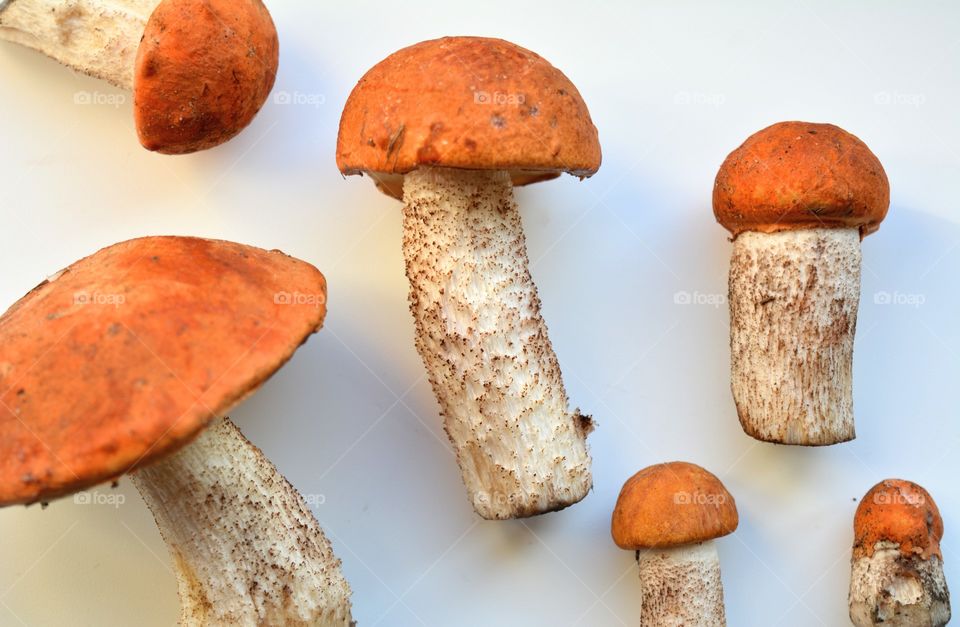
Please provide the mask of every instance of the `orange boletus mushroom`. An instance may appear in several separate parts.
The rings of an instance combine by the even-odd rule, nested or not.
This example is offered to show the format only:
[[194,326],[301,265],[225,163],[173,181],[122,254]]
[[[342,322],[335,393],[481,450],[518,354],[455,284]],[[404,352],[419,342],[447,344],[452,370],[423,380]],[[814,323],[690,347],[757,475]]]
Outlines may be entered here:
[[713,540],[736,531],[739,521],[735,500],[716,476],[697,465],[684,462],[670,462],[647,467],[629,478],[621,490],[612,516],[611,531],[614,541],[620,548],[635,551],[640,570],[642,600],[641,623],[644,627],[658,627],[665,625],[716,627],[725,625],[725,611],[719,558]]
[[565,172],[589,178],[600,167],[601,153],[597,133],[581,95],[565,75],[537,54],[507,41],[476,37],[450,37],[422,42],[392,54],[369,70],[354,88],[343,109],[337,144],[336,162],[342,174],[368,174],[382,191],[403,201],[403,250],[410,287],[409,300],[416,327],[416,343],[441,409],[474,510],[486,519],[520,518],[560,509],[582,500],[593,484],[586,441],[592,420],[571,409],[529,269],[522,224],[512,190],[516,186],[554,178]]
[[181,237],[151,237],[115,244],[73,264],[35,288],[0,317],[0,505],[29,504],[68,495],[129,473],[152,511],[173,558],[182,602],[181,624],[349,624],[349,589],[327,539],[301,496],[224,415],[275,373],[322,323],[325,313],[325,279],[315,267],[281,253],[228,242]]
[[858,627],[941,627],[949,622],[951,615],[949,592],[945,578],[940,543],[944,531],[942,518],[936,505],[929,493],[916,483],[897,479],[887,479],[872,487],[859,504],[854,519],[854,539],[849,600],[850,619]]
[[67,3],[57,0],[10,0],[0,8],[0,37],[39,50],[73,69],[133,91],[135,125],[141,144],[149,150],[167,154],[183,154],[211,148],[231,139],[248,125],[265,102],[275,80],[278,62],[278,39],[272,19],[261,0],[79,0]]
[[726,158],[716,177],[713,194],[714,217],[733,235],[733,250],[729,278],[731,353],[731,386],[741,424],[748,435],[763,441],[806,446],[830,445],[855,438],[852,392],[853,347],[860,293],[861,238],[877,230],[889,207],[889,184],[881,163],[859,138],[833,125],[782,121],[752,135]]

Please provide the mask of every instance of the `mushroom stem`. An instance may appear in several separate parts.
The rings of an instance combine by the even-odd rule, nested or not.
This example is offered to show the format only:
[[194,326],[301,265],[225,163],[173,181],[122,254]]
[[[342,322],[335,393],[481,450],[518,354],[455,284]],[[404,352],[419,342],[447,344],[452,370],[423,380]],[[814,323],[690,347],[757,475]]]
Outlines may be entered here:
[[409,300],[416,325],[416,344],[444,416],[446,430],[455,449],[465,485],[476,513],[487,519],[519,518],[561,509],[584,499],[592,484],[586,438],[593,425],[589,418],[570,410],[559,367],[540,313],[540,302],[529,270],[524,236],[509,174],[503,171],[473,171],[444,168],[421,168],[404,176],[403,249],[410,286]]
[[853,557],[849,599],[850,616],[852,623],[858,627],[873,627],[879,625],[886,627],[941,627],[947,624],[951,616],[949,593],[943,572],[943,563],[939,556],[933,555],[926,559],[919,555],[903,555],[898,543],[883,541],[875,543],[872,556]]
[[130,475],[152,512],[169,549],[176,573],[182,603],[180,625],[307,625],[342,626],[350,624],[350,590],[329,543],[301,496],[254,445],[226,418],[210,426],[196,440],[173,455],[135,471]]
[[638,560],[642,590],[641,626],[646,627],[682,626],[687,627],[726,627],[725,611],[719,557],[713,540],[701,543],[670,548],[658,548],[638,551]]
[[745,232],[735,239],[729,278],[731,330],[732,388],[740,420],[745,432],[758,440],[806,446],[830,445],[855,438],[852,393],[853,346],[859,300],[861,258],[859,230],[853,229],[805,229],[771,233]]
[[74,0],[68,3],[61,0],[10,0],[5,9],[0,2],[0,39],[5,39],[37,50],[82,73],[105,80],[121,88],[132,89],[136,56],[148,19],[161,0]]

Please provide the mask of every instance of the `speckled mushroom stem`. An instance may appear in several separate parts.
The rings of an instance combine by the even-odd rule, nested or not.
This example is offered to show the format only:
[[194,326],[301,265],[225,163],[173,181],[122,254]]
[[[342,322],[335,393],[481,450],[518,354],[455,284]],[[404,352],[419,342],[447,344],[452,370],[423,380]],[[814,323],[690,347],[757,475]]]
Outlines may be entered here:
[[0,39],[5,39],[37,50],[82,73],[105,80],[121,88],[132,89],[136,56],[148,19],[161,0],[74,0],[67,2],[60,0],[11,0],[4,9],[0,5]]
[[641,626],[646,627],[682,626],[687,627],[726,627],[725,612],[719,557],[713,540],[701,543],[670,548],[637,551],[642,591]]
[[944,575],[943,562],[937,554],[925,559],[922,555],[904,555],[898,543],[887,541],[875,543],[873,555],[853,556],[849,601],[850,619],[858,627],[942,627],[949,622],[951,615],[949,593]]
[[303,625],[350,626],[350,590],[329,542],[300,495],[255,446],[248,442],[227,418],[210,425],[195,441],[169,457],[130,474],[153,514],[172,556],[182,605],[180,625]]
[[859,229],[843,229],[803,229],[772,233],[746,232],[736,238],[730,267],[729,284],[731,328],[732,388],[740,420],[745,432],[756,439],[777,443],[809,446],[830,445],[855,438],[852,393],[852,368],[854,339],[860,292],[861,251]]
[[512,182],[507,172],[422,168],[406,175],[404,183],[403,249],[410,286],[410,303],[416,326],[416,343],[445,419],[445,427],[455,449],[465,485],[476,512],[486,519],[520,518],[560,509],[584,499],[592,484],[586,438],[593,425],[589,418],[569,409],[557,359],[549,341],[536,290],[529,271],[521,220],[513,195]]

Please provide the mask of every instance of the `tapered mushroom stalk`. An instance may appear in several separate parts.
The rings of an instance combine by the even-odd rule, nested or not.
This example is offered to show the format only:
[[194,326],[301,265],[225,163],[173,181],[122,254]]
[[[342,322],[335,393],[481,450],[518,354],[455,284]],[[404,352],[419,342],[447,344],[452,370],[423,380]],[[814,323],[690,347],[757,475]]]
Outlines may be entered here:
[[227,242],[177,237],[152,237],[116,244],[76,263],[33,290],[0,318],[0,434],[0,505],[45,501],[82,490],[130,472],[155,517],[171,553],[180,589],[183,625],[349,625],[350,591],[327,539],[299,494],[229,420],[218,418],[254,391],[323,323],[327,285],[315,267],[280,253]]
[[859,139],[832,125],[785,121],[758,132],[727,157],[717,176],[713,202],[716,219],[733,234],[734,242],[729,278],[731,385],[740,421],[746,433],[757,439],[776,443],[810,446],[831,445],[855,438],[852,385],[853,348],[860,294],[861,238],[877,229],[889,206],[889,186],[880,162]]
[[860,503],[854,519],[854,541],[849,598],[850,619],[858,627],[941,627],[949,622],[951,615],[949,592],[943,571],[943,559],[939,543],[943,534],[943,522],[936,504],[925,489],[909,481],[888,479],[871,488]]
[[227,141],[246,127],[262,106],[274,83],[278,60],[278,43],[275,27],[261,0],[18,0],[0,1],[0,38],[33,48],[76,70],[133,92],[135,121],[140,141],[148,149],[170,154],[180,154],[205,149]]
[[169,457],[133,473],[132,478],[154,516],[173,558],[181,602],[180,625],[348,625],[350,621],[350,590],[341,573],[340,564],[318,524],[300,495],[255,446],[249,443],[229,420],[221,419],[199,436],[197,440]]
[[723,591],[718,554],[713,540],[733,532],[739,524],[735,501],[717,477],[698,466],[680,461],[647,467],[630,478],[623,486],[612,516],[612,537],[619,547],[635,551],[640,571],[642,606],[640,624],[646,627],[680,626],[689,627],[721,627],[726,625]]
[[337,163],[344,174],[369,173],[383,192],[403,199],[403,246],[417,346],[445,420],[445,428],[453,444],[471,503],[478,514],[489,519],[524,517],[560,509],[582,500],[593,484],[585,436],[593,429],[591,419],[570,408],[557,359],[550,342],[529,268],[521,220],[513,194],[513,186],[553,178],[566,171],[583,177],[593,174],[600,165],[600,145],[585,104],[571,81],[536,54],[505,41],[472,37],[455,37],[425,42],[397,52],[371,69],[355,87],[344,109],[338,141]]

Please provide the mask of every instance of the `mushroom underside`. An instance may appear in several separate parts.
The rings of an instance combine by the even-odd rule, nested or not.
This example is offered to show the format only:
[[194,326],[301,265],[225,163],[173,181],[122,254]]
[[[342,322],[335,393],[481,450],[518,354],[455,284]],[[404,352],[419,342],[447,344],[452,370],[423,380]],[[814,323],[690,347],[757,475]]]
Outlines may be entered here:
[[713,540],[700,543],[671,548],[647,549],[638,552],[638,560],[642,590],[641,626],[646,627],[726,627],[725,611],[719,557]]
[[858,627],[941,627],[947,624],[951,616],[949,593],[944,574],[942,561],[936,554],[927,559],[917,555],[903,555],[899,544],[887,541],[876,543],[873,555],[853,558],[849,599],[850,620]]
[[729,286],[731,341],[731,385],[740,420],[745,432],[756,439],[778,443],[809,446],[830,445],[855,438],[852,393],[853,346],[860,292],[861,250],[858,229],[800,229],[772,233],[746,232],[736,238],[730,267]]
[[250,443],[228,419],[217,419],[192,443],[170,456],[130,474],[154,516],[170,552],[178,584],[181,606],[180,625],[252,625],[263,626],[299,625],[350,626],[350,590],[328,540],[301,496],[260,451]]
[[501,171],[477,171],[423,167],[404,176],[403,250],[410,287],[409,300],[416,327],[416,343],[445,420],[445,427],[456,453],[469,498],[478,514],[489,519],[517,518],[562,509],[584,498],[592,484],[586,438],[592,427],[591,419],[569,409],[559,366],[540,312],[540,303],[528,266],[525,240],[509,174]]
[[105,80],[121,88],[132,90],[136,56],[148,19],[161,0],[75,0],[67,3],[62,0],[11,0],[5,9],[0,10],[0,38],[32,48],[79,72]]

